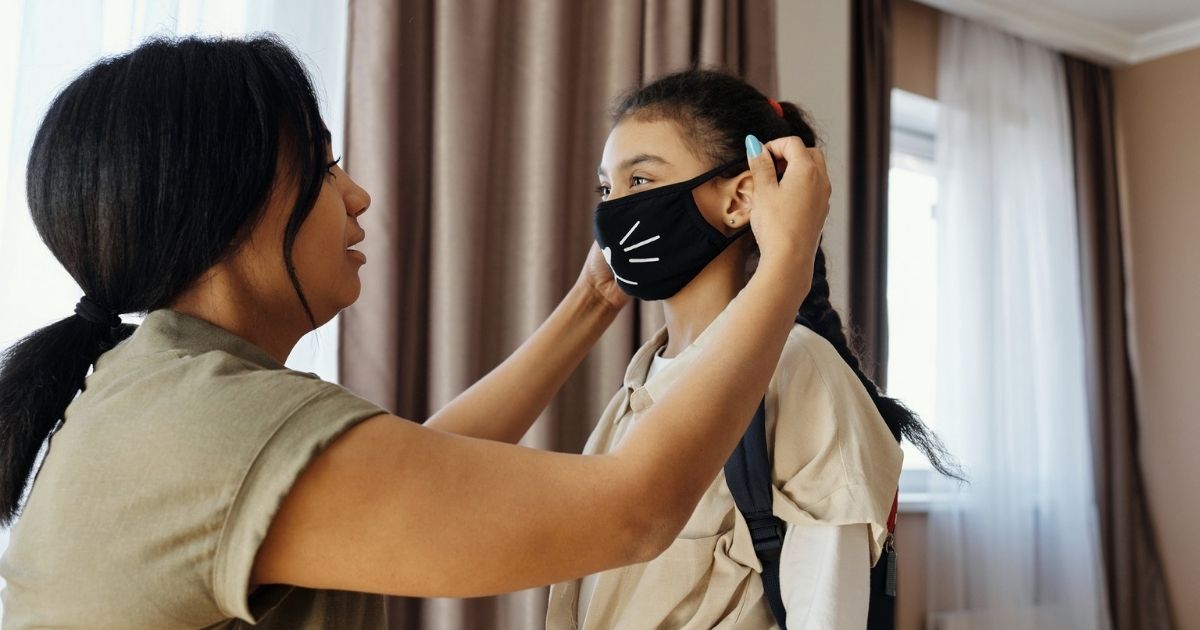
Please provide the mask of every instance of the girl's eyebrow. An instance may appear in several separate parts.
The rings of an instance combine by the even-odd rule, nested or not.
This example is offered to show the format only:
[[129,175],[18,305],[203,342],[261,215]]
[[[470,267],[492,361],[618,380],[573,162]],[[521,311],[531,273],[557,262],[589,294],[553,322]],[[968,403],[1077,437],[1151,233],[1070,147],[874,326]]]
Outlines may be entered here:
[[[651,154],[642,153],[627,159],[618,166],[618,171],[627,170],[637,165],[645,163],[662,164],[670,164],[666,160],[659,156]],[[597,175],[601,177],[607,176],[602,166],[597,169]]]

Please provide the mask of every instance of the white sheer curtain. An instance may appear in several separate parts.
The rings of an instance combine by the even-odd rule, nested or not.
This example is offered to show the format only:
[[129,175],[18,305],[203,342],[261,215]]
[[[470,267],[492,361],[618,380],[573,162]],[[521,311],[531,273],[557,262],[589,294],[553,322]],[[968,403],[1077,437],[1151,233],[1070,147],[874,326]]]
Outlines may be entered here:
[[[25,198],[25,165],[36,129],[55,94],[74,76],[101,57],[126,51],[150,35],[235,35],[264,31],[274,32],[292,46],[307,64],[322,100],[322,112],[333,137],[334,153],[340,154],[344,114],[348,0],[5,0],[0,27],[0,349],[36,329],[71,313],[81,291],[40,241],[31,222]],[[295,369],[314,372],[328,380],[337,381],[337,320],[303,338],[287,363]],[[0,552],[7,546],[7,530],[0,530]]]
[[[24,188],[25,165],[34,134],[53,96],[75,75],[102,56],[121,53],[152,35],[239,35],[267,30],[280,36],[300,54],[312,74],[322,103],[322,110],[332,134],[335,154],[340,154],[344,114],[347,19],[347,0],[7,0],[0,26],[0,349],[33,330],[71,313],[80,290],[39,240],[28,214]],[[332,322],[301,341],[288,363],[293,368],[317,373],[327,380],[337,381],[337,324]]]
[[938,372],[938,430],[965,465],[970,486],[945,486],[946,498],[931,509],[929,542],[931,627],[943,629],[1104,629],[1109,627],[1100,565],[1085,393],[1081,295],[1069,119],[1064,71],[1057,53],[959,18],[942,20],[940,55],[938,158],[942,190],[938,213]]

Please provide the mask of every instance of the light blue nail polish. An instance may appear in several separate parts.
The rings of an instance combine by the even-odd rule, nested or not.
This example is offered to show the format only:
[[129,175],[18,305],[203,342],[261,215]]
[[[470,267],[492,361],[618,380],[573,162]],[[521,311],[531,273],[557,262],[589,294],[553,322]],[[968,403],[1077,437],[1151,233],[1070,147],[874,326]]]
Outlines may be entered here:
[[760,141],[752,134],[746,136],[745,141],[748,157],[754,158],[760,155],[763,151],[763,147]]

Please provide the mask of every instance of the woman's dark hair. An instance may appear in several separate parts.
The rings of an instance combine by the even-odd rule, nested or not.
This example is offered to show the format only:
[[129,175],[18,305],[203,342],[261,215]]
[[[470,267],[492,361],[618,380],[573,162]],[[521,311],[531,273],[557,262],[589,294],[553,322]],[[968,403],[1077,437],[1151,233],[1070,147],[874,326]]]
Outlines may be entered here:
[[[665,76],[624,96],[613,110],[614,125],[626,119],[672,121],[680,127],[691,149],[713,166],[734,162],[744,155],[745,135],[752,134],[764,142],[786,136],[799,136],[808,147],[818,146],[817,135],[806,114],[794,104],[786,102],[775,104],[759,91],[735,76],[712,70],[694,69]],[[824,252],[818,247],[811,289],[798,312],[810,328],[828,341],[850,367],[866,389],[895,438],[906,438],[926,455],[936,470],[949,477],[962,480],[962,474],[938,438],[924,425],[916,414],[896,399],[885,396],[862,370],[859,358],[848,341],[840,315],[831,305]],[[742,160],[721,176],[732,177],[748,169],[746,162]]]
[[[285,230],[282,261],[310,323],[316,324],[295,272],[292,253],[296,235],[316,201],[326,170],[326,131],[320,117],[317,99],[305,68],[285,45],[268,35],[246,39],[154,39],[125,54],[99,61],[72,81],[53,101],[35,137],[27,168],[27,195],[33,221],[42,239],[94,305],[80,309],[91,317],[71,315],[31,334],[4,352],[0,367],[0,524],[14,520],[38,453],[83,385],[86,374],[101,354],[132,334],[135,328],[93,313],[141,313],[166,307],[216,263],[233,252],[256,225],[274,188],[295,190],[297,195]],[[277,172],[291,180],[277,182]]]

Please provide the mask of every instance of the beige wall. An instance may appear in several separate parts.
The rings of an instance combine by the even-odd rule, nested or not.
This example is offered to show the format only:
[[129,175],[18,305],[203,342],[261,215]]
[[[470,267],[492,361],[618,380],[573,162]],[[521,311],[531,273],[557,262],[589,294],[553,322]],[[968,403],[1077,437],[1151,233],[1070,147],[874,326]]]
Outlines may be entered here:
[[927,580],[928,516],[922,512],[901,513],[897,521],[896,540],[899,582],[896,614],[897,622],[897,630],[922,630],[925,626],[925,620],[927,608]]
[[940,12],[911,0],[899,0],[894,4],[893,39],[893,78],[895,87],[936,100],[937,88],[937,62],[939,38]]
[[848,269],[847,256],[849,236],[848,211],[848,156],[850,149],[849,124],[850,109],[849,72],[850,61],[849,46],[850,3],[845,0],[785,0],[777,3],[777,39],[780,98],[797,104],[813,116],[818,133],[824,140],[833,193],[823,244],[828,260],[832,304],[843,311],[848,303]]
[[1133,349],[1141,426],[1141,450],[1151,506],[1181,630],[1200,629],[1200,598],[1195,597],[1200,580],[1200,545],[1195,534],[1200,517],[1200,494],[1195,485],[1200,476],[1200,408],[1195,397],[1200,370],[1200,203],[1200,49],[1115,71],[1117,111],[1121,137],[1126,205],[1125,224],[1132,297]]

